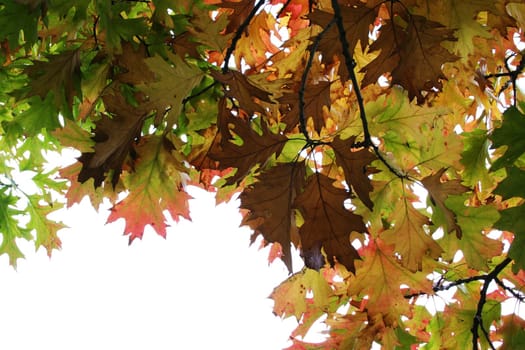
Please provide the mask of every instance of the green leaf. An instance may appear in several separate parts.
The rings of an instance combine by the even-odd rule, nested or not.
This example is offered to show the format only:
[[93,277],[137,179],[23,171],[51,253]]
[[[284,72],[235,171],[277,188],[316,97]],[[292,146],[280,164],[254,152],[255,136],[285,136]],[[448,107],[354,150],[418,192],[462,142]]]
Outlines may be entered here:
[[479,182],[484,190],[492,185],[493,181],[489,174],[486,163],[489,158],[488,148],[489,144],[488,136],[486,130],[477,129],[472,132],[462,134],[463,137],[464,149],[461,155],[461,162],[465,167],[462,175],[463,183],[468,186],[474,186]]
[[44,129],[48,131],[52,131],[60,127],[60,124],[58,118],[59,112],[53,100],[53,94],[48,94],[44,101],[37,96],[32,97],[28,101],[30,107],[16,117],[15,122],[21,126],[24,133],[29,136],[33,136],[39,134]]
[[[465,202],[469,199],[470,194],[465,194],[459,196],[453,195],[448,197],[445,201],[446,206],[452,210],[456,216],[458,225],[462,228],[462,236],[457,243],[464,255],[467,263],[470,267],[480,270],[487,270],[489,260],[494,257],[501,254],[503,247],[501,242],[487,237],[483,231],[492,227],[495,222],[500,218],[500,214],[496,208],[492,206],[481,206],[479,207],[465,206]],[[454,237],[449,234],[448,237]]]
[[510,166],[525,152],[525,131],[525,115],[520,112],[517,108],[512,106],[507,109],[503,114],[503,122],[501,126],[494,131],[490,138],[493,142],[492,149],[504,146],[507,146],[505,153],[492,164],[491,171],[497,170],[503,167]]
[[503,199],[508,199],[514,197],[520,197],[525,198],[525,171],[519,169],[513,166],[506,169],[507,177],[501,182],[498,185],[494,191],[495,194],[501,195]]
[[196,67],[187,63],[177,55],[172,54],[168,54],[169,62],[157,55],[145,60],[148,67],[155,74],[156,78],[155,82],[139,85],[140,89],[147,94],[151,103],[153,108],[157,113],[157,121],[164,116],[167,110],[167,115],[168,129],[175,124],[183,108],[183,100],[190,95],[192,91],[200,82],[205,75]]
[[65,225],[56,222],[47,218],[47,215],[59,208],[48,205],[41,205],[39,202],[42,196],[34,195],[29,197],[29,203],[26,210],[30,217],[30,220],[28,224],[28,229],[34,229],[36,233],[36,239],[35,243],[36,249],[43,247],[47,250],[47,255],[51,257],[53,249],[60,249],[61,245],[61,241],[57,234],[58,230],[66,227]]
[[6,187],[0,187],[0,232],[2,235],[2,242],[0,246],[0,255],[7,254],[9,258],[9,264],[16,268],[17,260],[24,257],[17,244],[16,239],[23,238],[30,241],[32,238],[29,230],[21,227],[16,216],[23,214],[23,211],[13,208],[19,199],[6,192],[8,191]]
[[395,347],[395,350],[410,350],[412,349],[414,344],[418,344],[419,342],[417,338],[407,332],[403,329],[399,327],[395,328],[395,332],[398,342],[399,340],[399,345]]
[[12,0],[2,0],[0,3],[0,41],[6,39],[11,47],[18,47],[21,31],[26,43],[31,44],[37,41],[37,26],[40,15],[40,8],[32,9],[29,7]]
[[516,273],[519,268],[525,270],[525,204],[520,206],[511,208],[501,211],[501,216],[494,226],[501,230],[509,231],[514,233],[514,239],[510,247],[508,254],[514,261],[513,269]]
[[135,36],[139,36],[143,35],[149,30],[144,18],[126,18],[122,14],[131,12],[129,3],[122,2],[96,1],[97,9],[100,16],[99,23],[99,29],[105,32],[105,38],[109,51],[115,53],[119,53],[122,51],[121,40],[133,42]]

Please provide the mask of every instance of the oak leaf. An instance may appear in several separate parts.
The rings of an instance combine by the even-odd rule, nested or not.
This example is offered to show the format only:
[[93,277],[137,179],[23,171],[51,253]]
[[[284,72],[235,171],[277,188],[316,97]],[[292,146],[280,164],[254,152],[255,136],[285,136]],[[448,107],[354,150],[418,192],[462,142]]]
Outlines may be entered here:
[[405,29],[394,22],[384,25],[378,38],[370,47],[371,51],[382,50],[377,58],[362,69],[366,72],[362,82],[363,87],[376,82],[384,74],[390,72],[393,84],[399,84],[408,91],[408,96],[411,101],[415,96],[420,104],[424,101],[422,91],[430,92],[434,88],[441,89],[442,85],[440,80],[445,78],[441,70],[442,65],[446,62],[454,62],[458,58],[442,46],[443,42],[454,41],[453,31],[436,22],[428,20],[424,17],[412,15]]
[[274,289],[270,296],[275,301],[273,310],[276,315],[283,317],[295,316],[298,321],[307,311],[310,306],[307,297],[307,292],[313,292],[312,302],[314,307],[320,308],[327,304],[330,298],[333,294],[332,290],[329,285],[320,272],[310,269],[303,269],[303,270],[291,276]]
[[407,299],[404,298],[403,290],[400,288],[402,284],[409,286],[411,290],[419,291],[432,294],[432,286],[431,281],[426,278],[424,272],[411,272],[399,264],[394,256],[393,247],[386,245],[380,238],[372,241],[362,250],[361,254],[362,260],[356,261],[356,271],[355,278],[350,281],[349,295],[368,296],[367,308],[369,316],[378,315],[384,315],[386,322],[390,325],[395,324],[401,315],[406,315],[409,311],[409,305]]
[[351,186],[361,201],[372,211],[373,204],[370,198],[370,193],[373,189],[368,176],[371,170],[367,167],[377,158],[374,153],[367,149],[362,149],[355,151],[353,149],[356,137],[353,136],[346,140],[342,140],[339,136],[332,141],[331,146],[335,152],[337,164],[342,167],[345,175],[345,180],[349,186]]
[[[361,1],[348,1],[346,6],[341,6],[341,14],[348,44],[348,49],[351,55],[359,41],[363,49],[368,45],[370,28],[372,27],[377,15],[376,10],[373,6],[366,4]],[[339,31],[336,25],[332,25],[328,31],[324,32],[323,36],[318,45],[318,50],[323,52],[323,61],[329,64],[333,63],[336,57],[342,57],[343,48],[341,44]],[[335,14],[321,10],[315,10],[307,16],[313,24],[317,24],[323,28],[327,28]],[[348,80],[348,72],[345,64],[339,65],[339,73],[343,80]],[[340,58],[343,62],[345,60]]]
[[38,95],[44,101],[46,97],[51,91],[53,94],[56,107],[62,106],[62,100],[64,96],[68,106],[71,107],[73,103],[73,97],[81,95],[80,82],[80,50],[65,51],[58,55],[48,56],[48,61],[35,61],[33,65],[29,67],[25,70],[30,79],[30,89],[26,97]]
[[491,148],[494,149],[504,146],[508,146],[507,147],[503,155],[492,164],[491,170],[494,171],[506,166],[511,166],[525,151],[525,139],[523,136],[525,133],[525,115],[520,112],[516,107],[510,106],[503,114],[503,121],[500,127],[495,129],[490,138],[493,142]]
[[[451,232],[455,230],[458,238],[461,238],[462,234],[462,229],[461,225],[458,225],[456,218],[456,214],[446,206],[445,202],[450,195],[458,195],[467,191],[468,191],[468,188],[462,185],[460,180],[451,180],[444,182],[441,181],[441,176],[445,173],[446,169],[440,169],[439,171],[422,179],[421,182],[428,192],[432,203],[444,218],[447,232]],[[434,217],[437,215],[435,212]]]
[[146,59],[146,64],[155,76],[155,80],[151,82],[146,82],[137,86],[146,94],[148,105],[152,109],[156,111],[155,123],[158,124],[165,118],[169,128],[176,124],[179,116],[183,108],[183,100],[190,95],[192,91],[201,81],[204,75],[200,69],[194,66],[189,64],[179,56],[174,54],[168,53],[169,63],[157,55]]
[[406,198],[402,198],[398,203],[394,211],[389,219],[393,223],[393,227],[381,233],[381,237],[385,243],[393,245],[395,250],[401,257],[401,262],[404,267],[413,272],[418,270],[422,270],[422,266],[424,258],[427,254],[434,259],[437,259],[441,254],[443,250],[434,240],[430,234],[425,231],[425,226],[430,224],[429,219],[418,211],[408,202]]
[[142,238],[146,225],[151,225],[158,234],[165,238],[167,225],[164,213],[165,209],[173,219],[178,220],[180,216],[189,220],[189,208],[188,201],[190,197],[182,188],[185,174],[187,170],[183,165],[181,157],[170,141],[161,136],[151,136],[142,138],[136,149],[138,158],[133,171],[127,174],[123,180],[129,192],[128,196],[113,206],[107,222],[113,222],[120,218],[124,218],[126,222],[124,233],[130,235],[130,243],[137,238]]
[[[495,207],[488,205],[477,207],[464,205],[470,196],[467,194],[450,196],[446,199],[445,205],[452,210],[457,220],[457,224],[461,227],[462,236],[457,239],[457,247],[462,250],[468,265],[473,268],[479,270],[488,270],[488,263],[492,258],[501,254],[504,245],[499,241],[488,237],[486,232],[500,219],[500,215],[498,211]],[[445,235],[442,240],[446,242],[447,240],[456,241],[456,237],[449,235]]]
[[[323,116],[323,107],[330,108],[331,103],[330,94],[330,82],[321,81],[316,84],[309,84],[305,87],[304,98],[304,116],[305,120],[311,117],[314,123],[314,128],[319,134],[325,123]],[[277,100],[282,104],[281,113],[283,113],[283,121],[286,125],[285,131],[287,132],[293,130],[299,123],[300,116],[299,99],[297,92],[293,92],[289,93],[286,93]]]
[[[359,258],[359,254],[350,241],[350,234],[355,231],[361,233],[366,232],[366,227],[361,216],[355,214],[345,208],[345,201],[350,197],[348,191],[333,186],[333,180],[322,174],[316,173],[309,177],[303,192],[296,197],[295,205],[300,211],[305,221],[299,229],[301,241],[301,249],[306,266],[317,269],[323,266],[316,265],[321,260],[324,265],[324,259],[320,252],[323,248],[329,263],[333,266],[336,261],[342,264],[350,271],[354,271],[354,261]],[[315,263],[311,264],[312,259]]]
[[7,187],[2,187],[0,190],[0,232],[2,235],[2,241],[0,245],[0,255],[6,254],[9,258],[9,264],[16,268],[17,260],[24,257],[18,245],[17,240],[21,238],[28,240],[32,238],[29,230],[20,226],[15,216],[23,214],[23,211],[15,208],[16,203],[19,199],[7,192]]
[[107,112],[111,113],[112,117],[105,115],[96,123],[93,139],[96,143],[93,152],[84,152],[79,159],[83,166],[78,178],[78,182],[84,182],[93,177],[95,187],[100,186],[104,180],[108,171],[112,169],[113,173],[111,179],[113,186],[119,181],[119,177],[122,170],[123,163],[132,150],[133,145],[140,136],[142,126],[149,112],[133,106],[129,104],[121,93],[115,91],[115,94],[107,94],[103,96],[103,100],[106,107]]
[[[265,122],[261,120],[260,127],[261,135],[253,129],[254,123],[234,116],[230,113],[226,112],[222,114],[227,119],[219,123],[228,123],[232,129],[225,128],[221,128],[222,132],[221,137],[220,146],[209,154],[209,158],[219,161],[221,170],[232,167],[237,168],[237,172],[226,180],[226,185],[230,185],[239,182],[256,164],[263,164],[273,155],[278,157],[286,142],[287,138],[281,134],[275,134],[271,132]],[[242,144],[236,144],[232,142],[233,139],[232,132],[242,140]]]
[[258,100],[271,103],[270,94],[266,91],[255,85],[248,77],[237,71],[229,71],[226,73],[221,73],[216,71],[212,71],[211,74],[217,81],[230,87],[225,92],[227,97],[234,98],[242,109],[246,112],[248,116],[252,116],[256,111],[262,114],[266,113],[264,109],[257,101]]
[[[241,224],[250,226],[254,231],[252,242],[257,234],[261,234],[266,242],[278,242],[282,248],[282,259],[291,274],[292,270],[292,261],[291,254],[292,232],[295,222],[293,204],[296,196],[304,186],[305,176],[305,168],[303,163],[286,163],[278,164],[259,175],[256,183],[244,189],[240,196],[240,208],[249,210],[243,219]],[[300,242],[294,241],[296,247]]]

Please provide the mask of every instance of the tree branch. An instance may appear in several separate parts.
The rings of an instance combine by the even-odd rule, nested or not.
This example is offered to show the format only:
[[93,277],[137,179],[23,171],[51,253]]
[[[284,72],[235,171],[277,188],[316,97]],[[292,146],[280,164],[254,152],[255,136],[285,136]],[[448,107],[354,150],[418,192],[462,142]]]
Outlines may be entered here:
[[479,338],[478,327],[480,327],[491,349],[496,350],[490,339],[487,331],[484,327],[482,321],[482,314],[483,308],[486,302],[488,289],[491,282],[496,279],[498,274],[513,260],[508,257],[499,264],[488,274],[484,276],[484,284],[481,290],[480,295],[480,299],[477,306],[477,310],[473,321],[473,325],[471,329],[473,350],[478,350],[478,340]]
[[350,51],[349,44],[346,37],[346,33],[341,13],[341,9],[338,0],[332,0],[331,2],[334,12],[334,16],[339,32],[339,41],[341,42],[343,55],[345,59],[345,64],[350,76],[353,88],[355,92],[359,108],[361,122],[364,135],[364,143],[367,147],[371,147],[378,158],[397,178],[408,178],[407,175],[403,174],[397,169],[394,168],[384,157],[377,146],[372,141],[369,129],[364,105],[364,101],[358,83],[356,74],[354,69],[356,65],[353,55]]
[[521,302],[525,302],[525,295],[524,295],[516,290],[504,284],[504,282],[497,277],[493,279],[501,288],[509,293],[515,298]]
[[[488,331],[484,326],[482,320],[482,314],[483,308],[487,301],[487,295],[489,286],[492,281],[495,281],[501,288],[510,293],[517,299],[521,301],[525,301],[525,296],[513,289],[507,286],[497,277],[507,265],[509,265],[512,259],[507,257],[489,273],[485,275],[479,275],[463,279],[459,279],[447,284],[443,284],[444,279],[440,278],[438,282],[433,287],[433,291],[436,292],[444,291],[456,286],[476,281],[483,281],[483,286],[480,292],[480,298],[477,307],[476,313],[473,319],[473,325],[471,329],[473,350],[478,350],[479,330],[480,328],[491,349],[496,350],[490,339]],[[403,296],[406,299],[428,294],[424,292],[410,294]]]
[[234,37],[233,37],[231,45],[229,46],[225,55],[224,64],[223,62],[222,72],[225,73],[229,71],[228,63],[235,49],[238,42],[242,36],[243,31],[244,32],[255,15],[265,2],[265,0],[259,0],[251,11],[248,16],[239,27],[235,33]]

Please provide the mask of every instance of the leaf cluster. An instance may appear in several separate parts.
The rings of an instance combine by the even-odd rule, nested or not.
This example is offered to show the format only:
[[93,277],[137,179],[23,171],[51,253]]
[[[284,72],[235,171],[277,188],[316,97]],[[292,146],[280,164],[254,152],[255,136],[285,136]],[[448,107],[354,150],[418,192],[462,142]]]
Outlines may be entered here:
[[[64,204],[69,207],[87,197],[97,209],[105,199],[112,204],[108,222],[124,219],[129,242],[142,237],[147,226],[165,237],[169,220],[190,219],[186,186],[194,185],[216,192],[218,202],[239,198],[243,221],[270,249],[270,260],[280,256],[291,276],[272,292],[277,316],[297,318],[299,325],[292,335],[292,349],[365,349],[378,342],[385,349],[495,348],[496,341],[509,348],[525,342],[520,314],[502,315],[501,303],[508,300],[523,301],[525,260],[525,195],[522,185],[525,180],[525,100],[519,84],[524,78],[525,5],[521,1],[323,0],[190,0],[112,1],[90,0],[0,0],[0,212],[1,254],[6,254],[13,266],[23,255],[16,243],[21,237],[50,252],[60,247],[59,224],[47,216]],[[313,323],[323,316],[330,330],[323,344],[309,344],[302,341]],[[73,148],[78,154],[76,163],[50,171],[48,155]],[[299,249],[306,268],[293,273],[292,249]],[[432,301],[451,289],[453,296],[442,308],[432,308]]]

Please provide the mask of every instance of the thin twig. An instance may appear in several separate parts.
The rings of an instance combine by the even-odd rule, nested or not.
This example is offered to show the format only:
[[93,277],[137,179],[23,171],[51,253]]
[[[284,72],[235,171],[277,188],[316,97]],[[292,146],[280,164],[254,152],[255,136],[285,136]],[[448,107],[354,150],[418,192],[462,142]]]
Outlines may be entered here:
[[225,58],[222,69],[222,72],[225,73],[229,71],[228,63],[235,49],[238,42],[242,36],[242,34],[245,30],[262,5],[264,6],[265,0],[259,0],[251,11],[248,16],[241,24],[235,33],[231,44],[228,48],[226,52]]
[[502,289],[510,293],[515,298],[521,302],[525,302],[525,295],[506,285],[505,284],[502,280],[497,277],[493,279]]
[[191,100],[203,94],[218,84],[217,80],[216,82],[215,80],[214,82],[207,86],[201,90],[192,95],[188,96],[182,100],[183,105],[184,105]]
[[280,12],[278,12],[276,17],[279,18],[282,14],[286,8],[291,2],[291,0],[287,0],[285,4],[283,6],[279,11]]
[[364,136],[364,142],[367,147],[371,147],[379,160],[398,178],[407,178],[407,175],[403,174],[397,169],[394,168],[384,157],[377,146],[372,141],[368,125],[363,98],[359,86],[356,74],[354,69],[355,69],[356,64],[352,54],[350,52],[349,44],[346,37],[346,33],[341,13],[341,9],[337,0],[331,0],[332,6],[334,13],[334,18],[338,27],[339,35],[346,67],[349,73],[353,88],[355,92],[359,108],[361,124],[362,124]]

